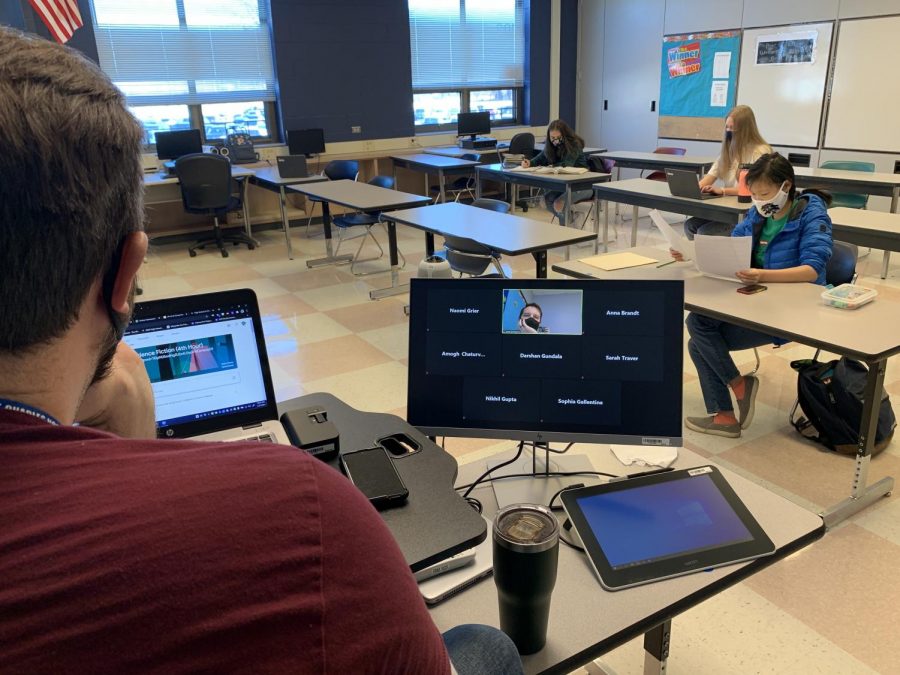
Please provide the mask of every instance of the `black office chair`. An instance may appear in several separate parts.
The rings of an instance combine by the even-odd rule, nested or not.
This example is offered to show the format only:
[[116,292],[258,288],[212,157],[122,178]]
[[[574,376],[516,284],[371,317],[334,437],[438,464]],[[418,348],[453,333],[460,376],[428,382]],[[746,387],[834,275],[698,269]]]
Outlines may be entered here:
[[[336,256],[343,241],[361,238],[361,242],[351,262],[351,271],[358,276],[363,276],[380,272],[384,270],[357,273],[354,268],[357,263],[371,261],[380,258],[384,255],[384,251],[380,244],[371,231],[373,226],[381,222],[382,227],[387,228],[379,219],[381,212],[361,212],[345,214],[334,218],[332,222],[338,229],[338,244],[335,250]],[[363,259],[359,257],[367,237],[372,239],[379,251],[378,256]],[[376,176],[369,180],[367,184],[388,189],[394,189],[394,179],[389,176]],[[343,234],[350,229],[358,226],[365,227],[364,231],[350,237]],[[398,249],[398,254],[402,262],[402,267],[406,266],[406,259]]]
[[508,213],[510,210],[510,204],[501,200],[489,198],[477,198],[471,204],[471,206],[501,213]]
[[[446,258],[452,270],[464,275],[497,278],[508,278],[507,272],[500,262],[500,254],[489,247],[469,238],[445,235]],[[492,264],[498,272],[485,275],[485,270]]]
[[[853,283],[857,277],[856,266],[858,259],[858,247],[853,244],[834,240],[832,254],[826,266],[825,275],[826,284],[837,286],[847,283]],[[755,374],[761,365],[758,350],[754,348],[756,363],[755,368],[748,374]],[[818,348],[812,360],[817,360],[821,351]]]
[[521,155],[530,160],[535,154],[535,144],[536,140],[534,134],[527,132],[522,132],[514,135],[510,141],[509,147],[505,154],[517,154]]
[[220,227],[219,218],[223,217],[229,212],[241,209],[242,205],[240,198],[233,196],[231,186],[231,165],[228,159],[219,155],[195,153],[179,157],[175,163],[175,172],[178,178],[181,191],[184,210],[189,213],[213,215],[213,234],[198,241],[189,249],[190,256],[195,258],[197,249],[204,249],[207,245],[215,244],[223,257],[229,257],[224,243],[246,244],[251,251],[257,246],[254,240],[242,232],[231,234],[223,234]]
[[[330,180],[357,180],[359,172],[359,163],[355,160],[332,160],[324,167],[323,174]],[[321,202],[322,200],[315,197],[307,196],[306,199],[311,203],[310,214],[308,219],[306,231],[308,236],[316,204]]]
[[[458,202],[463,195],[468,194],[470,199],[474,199],[474,192],[476,185],[476,179],[474,173],[458,177],[448,185],[445,185],[445,197],[454,197],[454,201]],[[465,153],[459,158],[468,161],[481,161],[480,155],[472,153]],[[440,190],[439,185],[429,187],[435,201],[439,198]]]

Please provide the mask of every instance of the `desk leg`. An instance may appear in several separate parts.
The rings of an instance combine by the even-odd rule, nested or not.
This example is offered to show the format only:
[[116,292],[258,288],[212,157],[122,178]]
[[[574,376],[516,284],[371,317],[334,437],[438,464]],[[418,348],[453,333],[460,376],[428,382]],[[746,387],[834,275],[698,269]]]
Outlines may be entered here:
[[481,198],[482,194],[482,181],[481,174],[476,170],[476,175],[475,198]]
[[340,263],[343,264],[351,262],[353,258],[353,254],[347,254],[339,256],[335,256],[333,251],[332,240],[330,205],[329,201],[322,201],[323,228],[325,239],[326,257],[306,261],[307,268],[311,268]]
[[433,255],[435,250],[435,245],[434,234],[431,232],[426,232],[425,235],[426,257],[429,257]]
[[[898,213],[898,201],[900,201],[900,186],[895,186],[892,191],[891,206],[891,213]],[[885,279],[889,271],[891,251],[885,250],[883,254],[883,261],[881,278]]]
[[445,180],[445,176],[443,170],[439,168],[438,172],[440,203],[446,203]]
[[565,203],[564,207],[565,219],[565,226],[570,226],[573,222],[572,203],[571,184],[567,182],[565,192]]
[[509,183],[510,190],[510,194],[511,198],[510,205],[510,212],[515,214],[516,205],[518,201],[519,189],[518,184],[514,183]]
[[[615,167],[616,171],[616,181],[617,181],[621,180],[621,167],[617,166]],[[619,205],[620,204],[616,203],[615,211],[615,215],[618,216],[619,214]]]
[[608,251],[608,241],[609,219],[609,200],[604,200],[603,210],[604,212],[603,235],[603,245],[604,253]]
[[246,234],[258,247],[259,243],[252,237],[252,230],[250,221],[249,198],[249,177],[245,177],[240,181],[241,185],[242,203],[242,213],[244,221]]
[[285,236],[288,255],[289,259],[293,259],[292,247],[291,238],[290,240],[289,221],[287,215],[285,202],[286,202],[285,188],[283,185],[279,187],[279,201],[283,230]]
[[[391,268],[391,286],[385,288],[369,291],[370,299],[374,300],[404,293],[409,291],[409,284],[399,285],[399,268],[398,251],[396,231],[396,225],[394,221],[385,220],[388,232],[389,253]],[[432,251],[433,249],[433,235],[432,237]]]
[[[594,228],[595,238],[593,247],[595,256],[599,251],[600,223],[599,215],[600,201],[595,195],[592,206],[593,212]],[[605,235],[604,238],[604,251],[606,251],[606,246]]]
[[864,400],[852,492],[850,497],[822,512],[826,527],[830,528],[892,492],[895,479],[887,476],[871,486],[866,486],[871,453],[875,440],[875,434],[885,373],[886,360],[868,364],[869,371],[864,392]]
[[667,670],[667,660],[669,653],[671,633],[671,619],[644,634],[644,675],[664,675]]
[[633,206],[632,221],[631,247],[635,247],[637,244],[637,232],[639,213],[639,206]]
[[547,253],[546,249],[541,251],[533,252],[532,254],[536,262],[536,278],[547,278]]

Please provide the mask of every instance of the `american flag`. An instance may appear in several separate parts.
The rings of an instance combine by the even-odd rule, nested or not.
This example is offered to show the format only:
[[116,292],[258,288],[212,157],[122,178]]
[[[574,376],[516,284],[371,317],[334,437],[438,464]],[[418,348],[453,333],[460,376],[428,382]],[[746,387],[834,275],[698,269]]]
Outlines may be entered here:
[[84,24],[77,5],[77,0],[29,0],[29,3],[45,24],[57,42],[64,43],[70,39],[75,31]]

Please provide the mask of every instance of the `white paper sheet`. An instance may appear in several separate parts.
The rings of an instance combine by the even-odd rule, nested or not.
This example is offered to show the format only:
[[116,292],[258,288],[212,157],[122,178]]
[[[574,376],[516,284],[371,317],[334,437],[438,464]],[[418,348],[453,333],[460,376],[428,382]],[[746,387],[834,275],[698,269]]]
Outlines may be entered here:
[[716,52],[714,57],[713,72],[713,79],[728,79],[730,70],[731,54],[730,52]]
[[711,107],[725,107],[727,103],[728,89],[728,80],[714,80],[711,85],[710,104]]
[[693,243],[677,231],[664,219],[659,211],[654,209],[649,214],[651,219],[664,236],[670,248],[681,253],[685,260],[692,260],[695,255]]
[[740,283],[739,279],[735,276],[737,271],[751,267],[752,237],[748,236],[735,237],[727,236],[713,236],[697,234],[694,239],[695,263],[699,271],[704,275]]

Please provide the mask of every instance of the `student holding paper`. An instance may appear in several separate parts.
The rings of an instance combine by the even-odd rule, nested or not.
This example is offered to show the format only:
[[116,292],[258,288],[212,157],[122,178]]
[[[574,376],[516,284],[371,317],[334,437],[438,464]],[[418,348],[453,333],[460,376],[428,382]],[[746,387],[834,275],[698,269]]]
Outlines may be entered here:
[[[797,194],[793,167],[782,155],[772,152],[761,157],[748,170],[747,181],[753,200],[753,206],[743,221],[736,226],[732,237],[753,237],[750,268],[738,271],[736,276],[746,284],[789,282],[805,282],[825,285],[825,267],[832,254],[832,225],[826,209],[831,196],[812,190]],[[685,425],[696,432],[738,438],[752,421],[759,380],[754,376],[741,376],[729,352],[765,345],[776,340],[771,336],[719,320],[691,313],[686,320],[689,335],[688,350],[697,370],[708,417],[686,417]],[[734,394],[739,408],[736,417],[730,393]],[[683,257],[679,252],[671,250],[673,257],[680,261]]]
[[[533,166],[560,166],[588,168],[587,161],[583,153],[584,141],[564,120],[556,119],[549,124],[543,150],[531,160],[525,158],[522,162],[522,167],[527,168]],[[565,225],[566,215],[565,192],[553,191],[545,191],[544,198],[547,209],[557,216],[561,225]],[[577,190],[572,192],[572,204],[593,196],[592,190]]]
[[[716,162],[711,169],[700,181],[701,191],[721,195],[737,195],[740,165],[754,162],[764,154],[771,153],[772,149],[760,135],[752,109],[745,105],[738,105],[726,117],[724,133],[720,154]],[[708,235],[729,235],[733,229],[732,225],[692,216],[684,224],[685,237],[692,240],[697,233]],[[722,182],[722,186],[715,185],[717,180]]]

